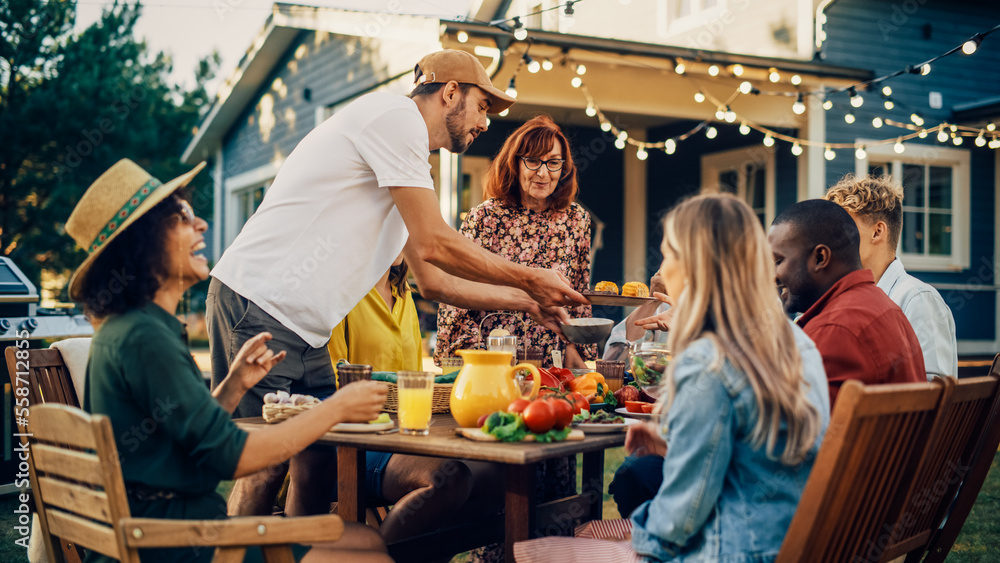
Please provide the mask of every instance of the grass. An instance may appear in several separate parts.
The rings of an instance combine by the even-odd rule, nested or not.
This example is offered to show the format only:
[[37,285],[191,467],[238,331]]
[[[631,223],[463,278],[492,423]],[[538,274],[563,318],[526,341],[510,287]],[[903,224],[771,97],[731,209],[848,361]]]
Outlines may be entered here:
[[[947,563],[984,563],[1000,561],[1000,453],[998,453],[976,502],[955,544],[947,558]],[[16,495],[0,496],[0,561],[7,563],[19,563],[27,561],[25,551],[14,543],[18,536],[14,530],[16,520],[13,512],[18,505]],[[607,450],[605,457],[605,486],[609,481],[625,456],[621,448]],[[604,498],[604,519],[619,518],[617,507],[606,492]],[[453,559],[453,563],[468,561],[464,554]],[[229,482],[220,485],[220,492],[228,492]],[[577,482],[579,486],[581,478],[578,470]]]

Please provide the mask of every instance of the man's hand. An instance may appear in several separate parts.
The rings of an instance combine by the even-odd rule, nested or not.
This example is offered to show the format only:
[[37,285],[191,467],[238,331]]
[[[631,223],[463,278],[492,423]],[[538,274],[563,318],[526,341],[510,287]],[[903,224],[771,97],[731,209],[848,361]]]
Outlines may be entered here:
[[629,426],[624,447],[627,454],[642,457],[648,455],[654,455],[665,456],[667,451],[667,444],[660,435],[656,427],[653,423],[647,422],[642,424]]
[[245,392],[255,386],[272,368],[286,357],[286,352],[282,351],[276,354],[268,348],[267,343],[273,338],[270,332],[262,332],[245,342],[237,354],[230,368],[228,378],[241,389]]
[[388,388],[386,384],[375,381],[357,381],[342,387],[323,402],[334,403],[338,412],[340,422],[350,422],[361,423],[373,420],[379,416],[387,396]]
[[674,311],[672,298],[664,293],[657,292],[652,295],[662,302],[672,306],[668,309],[655,315],[636,320],[635,325],[647,330],[653,330],[668,331],[673,320]]
[[562,273],[552,269],[540,269],[533,269],[534,277],[523,288],[542,308],[558,306],[569,306],[588,305],[591,303],[585,297],[573,289],[568,280]]

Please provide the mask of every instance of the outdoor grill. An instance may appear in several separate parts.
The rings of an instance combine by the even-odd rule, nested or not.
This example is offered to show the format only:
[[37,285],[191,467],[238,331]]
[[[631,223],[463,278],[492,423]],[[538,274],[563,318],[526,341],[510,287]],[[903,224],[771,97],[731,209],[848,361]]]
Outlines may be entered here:
[[[50,340],[93,335],[93,328],[87,319],[81,314],[73,314],[72,309],[49,309],[39,307],[40,296],[36,288],[9,258],[0,257],[0,343],[25,339],[23,333],[27,332],[27,340],[36,341],[46,339]],[[0,344],[0,348],[7,346]]]

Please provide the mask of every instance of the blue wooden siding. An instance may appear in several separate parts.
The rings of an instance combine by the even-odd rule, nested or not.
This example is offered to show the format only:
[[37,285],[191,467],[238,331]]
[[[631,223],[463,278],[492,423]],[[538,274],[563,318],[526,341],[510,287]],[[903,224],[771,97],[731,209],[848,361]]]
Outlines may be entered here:
[[[223,145],[225,176],[229,177],[261,166],[273,160],[276,155],[287,156],[297,144],[316,125],[315,108],[332,105],[350,97],[389,77],[390,71],[375,60],[363,39],[319,33],[303,30],[253,98],[255,103],[248,106],[225,138]],[[263,139],[260,127],[261,111],[260,100],[269,93],[273,99],[274,126],[267,141]],[[284,96],[274,88],[275,81],[280,78],[284,89]],[[305,53],[296,59],[296,51],[301,48]],[[305,99],[306,88],[310,93],[310,100]]]

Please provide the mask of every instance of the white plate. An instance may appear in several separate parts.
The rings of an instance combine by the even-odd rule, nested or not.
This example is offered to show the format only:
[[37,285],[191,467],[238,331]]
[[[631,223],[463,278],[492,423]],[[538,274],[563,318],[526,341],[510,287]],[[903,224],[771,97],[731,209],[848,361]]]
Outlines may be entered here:
[[615,408],[615,412],[621,415],[638,419],[649,419],[653,417],[652,413],[641,413],[643,412],[636,413],[627,411],[625,407],[620,407],[616,409]]
[[362,433],[367,433],[393,429],[395,422],[390,420],[389,422],[375,424],[367,423],[341,423],[334,426],[330,431],[335,432]]
[[585,434],[594,433],[611,433],[623,431],[632,425],[640,424],[640,421],[629,418],[625,418],[623,423],[617,424],[595,423],[579,423],[574,427],[585,432]]
[[658,299],[651,297],[644,297],[646,298],[606,294],[599,294],[584,292],[583,294],[593,305],[604,306],[637,307],[649,302],[655,302],[659,303]]

